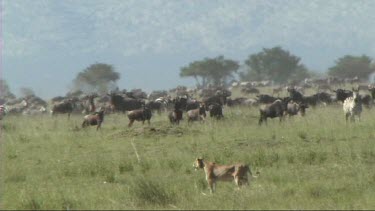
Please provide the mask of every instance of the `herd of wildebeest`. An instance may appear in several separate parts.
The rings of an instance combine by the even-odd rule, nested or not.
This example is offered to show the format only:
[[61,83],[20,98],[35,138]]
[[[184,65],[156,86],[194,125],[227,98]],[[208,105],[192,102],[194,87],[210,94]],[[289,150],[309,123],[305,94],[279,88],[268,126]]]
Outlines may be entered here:
[[[304,116],[307,108],[313,108],[317,106],[341,103],[347,120],[351,118],[352,122],[355,116],[360,117],[363,106],[371,109],[375,95],[375,85],[360,81],[356,78],[349,80],[344,80],[332,77],[321,79],[306,79],[297,83],[275,86],[269,81],[238,82],[234,81],[231,85],[226,87],[222,86],[218,87],[210,86],[200,89],[196,88],[192,89],[182,86],[166,91],[154,91],[147,95],[142,89],[134,89],[130,91],[118,89],[105,94],[92,93],[88,94],[81,91],[70,92],[63,96],[54,97],[48,102],[34,95],[17,98],[5,97],[0,99],[0,119],[12,115],[39,115],[48,113],[53,116],[66,113],[69,119],[71,114],[79,114],[83,116],[82,127],[94,125],[99,129],[106,115],[117,112],[126,113],[129,120],[129,128],[133,125],[134,121],[148,122],[149,125],[152,117],[155,112],[159,114],[168,113],[168,119],[173,124],[179,124],[185,115],[188,122],[205,120],[207,112],[211,118],[223,119],[223,107],[243,106],[254,107],[259,107],[259,124],[266,123],[268,118],[280,117],[280,121],[286,116],[299,115]],[[239,89],[244,97],[232,98],[232,89]],[[315,94],[309,95],[304,94],[305,89],[315,90]],[[269,90],[269,94],[259,92],[261,86],[263,90]],[[353,90],[342,89],[349,84]],[[364,91],[362,95],[358,95],[360,90]]]

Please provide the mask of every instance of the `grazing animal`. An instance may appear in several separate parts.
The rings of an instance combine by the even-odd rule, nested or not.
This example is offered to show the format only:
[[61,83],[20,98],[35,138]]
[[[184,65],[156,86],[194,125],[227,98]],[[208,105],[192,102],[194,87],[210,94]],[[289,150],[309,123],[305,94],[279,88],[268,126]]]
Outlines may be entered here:
[[249,185],[249,181],[247,173],[250,173],[251,176],[255,178],[259,176],[259,172],[256,172],[257,176],[253,175],[249,166],[245,164],[241,163],[234,164],[230,165],[219,165],[213,162],[209,162],[204,160],[198,157],[194,162],[193,166],[196,170],[200,169],[204,169],[206,177],[206,180],[209,186],[211,194],[215,191],[216,187],[216,181],[234,181],[239,189],[243,184]]
[[71,99],[68,100],[63,102],[58,103],[54,105],[53,106],[51,110],[51,114],[54,115],[58,113],[63,114],[68,114],[68,119],[70,119],[70,116],[73,111],[74,107],[74,105]]
[[227,90],[217,90],[215,94],[215,95],[203,98],[202,101],[206,106],[208,106],[215,103],[222,105],[225,105],[227,102],[227,96],[228,98],[231,94],[231,92]]
[[336,93],[336,99],[337,101],[341,101],[342,103],[344,102],[346,98],[353,96],[353,92],[349,90],[338,89],[336,90],[332,91]]
[[262,104],[267,104],[272,103],[278,99],[279,98],[276,98],[272,96],[265,94],[261,94],[256,96],[259,103]]
[[365,96],[361,97],[361,101],[364,106],[369,109],[372,107],[373,103],[373,97],[372,99],[371,95],[367,94]]
[[129,111],[139,109],[141,109],[144,104],[143,100],[130,98],[124,98],[123,96],[116,94],[112,93],[111,95],[110,93],[110,102],[113,109],[113,111],[117,112],[120,111],[124,113],[126,112],[124,111]]
[[199,108],[200,102],[196,100],[190,99],[187,95],[183,97],[179,96],[172,100],[174,101],[171,101],[181,109],[187,111]]
[[187,111],[199,108],[199,106],[201,102],[200,102],[197,100],[189,100],[186,105],[185,110]]
[[223,115],[222,106],[219,104],[216,103],[209,105],[208,108],[210,116],[211,117],[215,117],[216,119],[220,119],[224,117]]
[[267,118],[272,118],[279,117],[281,122],[283,118],[284,112],[286,109],[286,107],[285,102],[279,99],[270,104],[265,105],[260,108],[260,112],[259,125],[261,125],[264,120],[267,125]]
[[293,88],[288,87],[287,90],[289,93],[291,99],[296,102],[302,102],[303,100],[303,95],[293,87]]
[[146,106],[148,106],[151,110],[152,111],[157,111],[157,112],[160,116],[162,111],[163,105],[163,103],[159,101],[151,101],[147,103],[146,102]]
[[358,117],[360,121],[360,117],[362,110],[362,105],[361,98],[359,94],[359,90],[354,90],[353,88],[353,95],[354,96],[346,98],[343,104],[343,109],[345,114],[346,120],[347,122],[350,116],[350,119],[353,123],[355,120],[355,116],[359,116]]
[[188,119],[188,123],[189,123],[193,121],[204,121],[206,117],[206,108],[204,104],[200,104],[199,108],[191,110],[190,109],[187,113]]
[[286,114],[290,117],[299,113],[301,116],[305,116],[306,107],[307,109],[308,107],[309,106],[303,103],[297,103],[293,101],[289,101],[287,105]]
[[135,120],[140,121],[142,121],[142,125],[147,119],[149,126],[150,124],[150,120],[152,116],[152,113],[150,109],[146,106],[145,106],[141,109],[140,109],[129,111],[127,115],[129,119],[129,122],[128,127],[131,127]]
[[371,94],[372,98],[375,99],[375,85],[374,84],[370,84],[369,86],[368,84],[368,89]]
[[332,99],[331,95],[325,92],[319,92],[315,94],[312,96],[317,96],[315,97],[319,100],[317,101],[323,103],[328,104],[332,103]]
[[177,126],[182,119],[183,115],[183,111],[179,109],[175,109],[175,110],[170,112],[168,115],[168,117],[170,121],[170,123],[175,124],[177,124]]
[[101,125],[104,120],[104,109],[101,108],[98,112],[84,116],[84,120],[82,124],[82,128],[84,128],[91,125],[97,125],[96,131],[97,130],[101,128]]
[[177,124],[177,126],[182,119],[183,117],[183,112],[181,108],[179,103],[175,103],[174,108],[174,110],[169,113],[168,116],[169,119],[172,124]]
[[0,106],[0,120],[4,118],[3,117],[5,116],[5,106],[1,105]]

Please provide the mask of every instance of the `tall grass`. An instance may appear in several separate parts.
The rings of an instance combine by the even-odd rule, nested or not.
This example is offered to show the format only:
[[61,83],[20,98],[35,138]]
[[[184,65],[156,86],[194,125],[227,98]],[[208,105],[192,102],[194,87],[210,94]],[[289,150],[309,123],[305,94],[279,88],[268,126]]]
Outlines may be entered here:
[[[270,120],[267,126],[258,126],[258,108],[224,108],[225,120],[217,121],[209,118],[202,124],[197,122],[190,126],[184,121],[178,126],[170,126],[166,114],[154,115],[151,126],[137,122],[132,128],[127,128],[127,119],[122,113],[106,116],[102,129],[98,132],[93,128],[80,129],[81,116],[72,116],[69,121],[66,116],[51,117],[47,116],[26,117],[20,116],[8,116],[2,121],[1,154],[1,185],[0,204],[2,209],[370,209],[375,207],[375,171],[373,167],[375,160],[374,126],[375,128],[374,110],[364,110],[362,121],[346,124],[341,106],[310,108],[304,118],[297,116],[286,120],[280,124],[278,120]],[[234,183],[218,182],[215,195],[209,194],[203,171],[194,171],[191,164],[195,158],[202,156],[208,160],[223,164],[235,162],[245,162],[251,165],[253,172],[260,171],[260,176],[256,179],[251,179],[250,186],[236,191]]]

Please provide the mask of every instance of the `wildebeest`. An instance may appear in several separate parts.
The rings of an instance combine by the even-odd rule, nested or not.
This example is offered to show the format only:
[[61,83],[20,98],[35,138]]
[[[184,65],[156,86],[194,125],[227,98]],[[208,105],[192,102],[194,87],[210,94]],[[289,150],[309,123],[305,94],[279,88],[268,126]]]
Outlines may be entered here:
[[303,100],[303,95],[298,91],[294,88],[292,88],[288,87],[287,90],[289,93],[291,99],[296,102],[302,102]]
[[322,103],[329,104],[332,102],[331,96],[327,93],[325,92],[319,92],[311,96],[304,96],[303,99],[303,103],[310,106],[315,107],[318,103]]
[[111,93],[110,96],[111,97],[110,102],[112,107],[115,112],[117,111],[121,111],[122,112],[134,110],[142,108],[142,107],[144,104],[143,100],[136,99],[130,98],[125,98],[119,94]]
[[200,102],[198,100],[190,99],[187,95],[182,97],[180,96],[176,97],[172,102],[176,105],[182,110],[188,111],[191,110],[199,108]]
[[346,98],[353,96],[353,92],[349,90],[339,89],[332,91],[336,93],[336,99],[337,101],[341,101],[342,103],[344,102]]
[[131,127],[135,120],[140,121],[142,121],[142,125],[147,119],[149,126],[150,124],[150,120],[152,116],[152,113],[150,109],[146,106],[145,105],[142,109],[138,109],[134,110],[128,112],[127,117],[128,115],[129,122],[128,127]]
[[215,103],[222,105],[225,105],[227,102],[227,97],[231,96],[231,92],[230,91],[225,89],[220,89],[222,90],[217,90],[213,96],[203,97],[202,102],[206,105],[204,106],[208,106]]
[[369,86],[368,84],[368,89],[371,94],[372,98],[375,99],[375,85],[374,84],[370,84]]
[[227,106],[231,107],[234,106],[238,106],[242,104],[247,98],[241,97],[239,97],[234,99],[228,98],[227,101]]
[[104,109],[102,108],[100,108],[98,112],[84,116],[84,120],[82,124],[82,128],[84,128],[91,125],[97,125],[96,131],[97,130],[102,127],[101,126],[101,125],[104,120]]
[[193,121],[204,121],[206,117],[206,109],[205,104],[201,103],[199,107],[199,108],[191,110],[190,110],[187,112],[188,122],[189,123]]
[[366,95],[362,97],[361,96],[361,101],[363,105],[367,108],[371,108],[373,104],[373,97],[372,99],[371,95],[368,94]]
[[308,108],[308,106],[306,104],[302,103],[297,103],[293,101],[289,101],[287,105],[287,107],[285,113],[290,117],[294,115],[297,115],[298,113],[302,116],[306,115],[305,114],[306,108]]
[[355,120],[355,116],[359,116],[358,117],[360,121],[360,117],[362,110],[362,106],[361,97],[359,94],[359,90],[354,90],[353,88],[353,96],[346,98],[343,104],[343,109],[345,114],[346,120],[347,122],[349,117],[350,117],[350,119],[353,123]]
[[210,105],[209,104],[208,108],[210,116],[210,117],[214,117],[218,119],[220,119],[224,117],[223,114],[222,109],[222,105],[215,103]]
[[163,106],[162,102],[158,101],[149,101],[151,102],[147,102],[146,105],[147,107],[151,109],[151,111],[157,111],[157,112],[160,116]]
[[51,110],[51,115],[54,115],[58,113],[63,114],[68,114],[68,119],[70,119],[70,116],[74,108],[74,105],[71,99],[69,99],[67,100],[53,105],[53,106]]
[[283,118],[285,110],[286,110],[286,103],[282,100],[279,99],[270,104],[264,105],[259,109],[260,112],[259,125],[261,125],[263,121],[267,124],[267,118],[272,118],[279,117],[281,122]]
[[182,119],[183,117],[183,112],[179,107],[175,105],[174,110],[169,113],[168,116],[168,117],[170,121],[170,123],[175,124],[177,124],[177,126]]
[[5,116],[5,106],[1,105],[0,106],[0,120],[4,118],[3,117]]
[[272,96],[265,94],[261,94],[256,96],[258,98],[258,102],[262,104],[267,104],[272,103],[278,99],[279,98],[276,98]]

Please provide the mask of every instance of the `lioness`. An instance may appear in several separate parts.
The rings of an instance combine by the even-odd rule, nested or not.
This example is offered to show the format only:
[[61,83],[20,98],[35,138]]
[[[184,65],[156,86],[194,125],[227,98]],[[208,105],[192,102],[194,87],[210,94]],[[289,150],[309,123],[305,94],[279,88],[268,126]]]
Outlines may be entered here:
[[[253,176],[249,166],[245,164],[240,163],[231,165],[217,165],[216,163],[212,162],[205,161],[201,158],[197,158],[194,162],[193,166],[196,170],[200,169],[204,169],[206,175],[206,179],[210,189],[210,192],[213,193],[216,188],[216,180],[225,181],[230,181],[234,180],[239,189],[243,184],[249,185],[247,173],[249,172],[252,177],[256,178],[258,176]],[[259,174],[259,172],[256,173]]]

